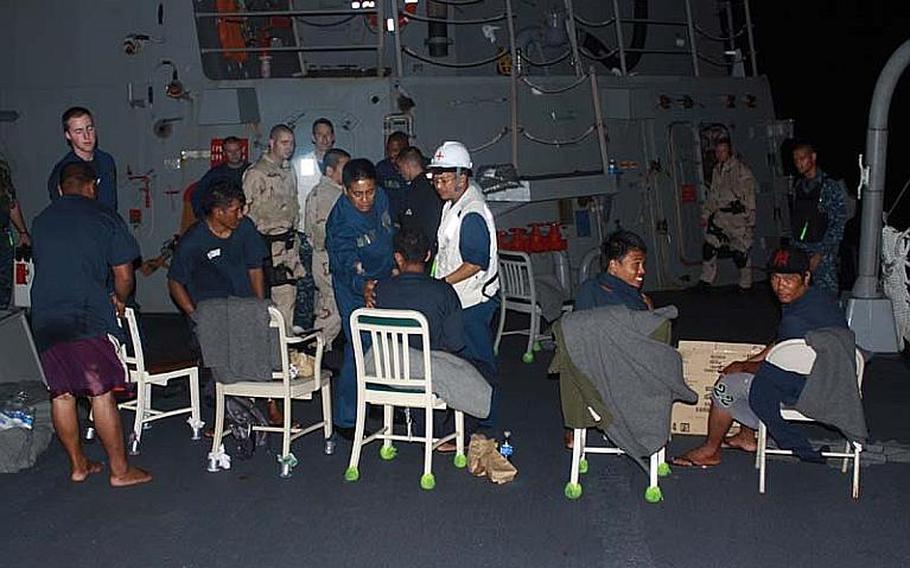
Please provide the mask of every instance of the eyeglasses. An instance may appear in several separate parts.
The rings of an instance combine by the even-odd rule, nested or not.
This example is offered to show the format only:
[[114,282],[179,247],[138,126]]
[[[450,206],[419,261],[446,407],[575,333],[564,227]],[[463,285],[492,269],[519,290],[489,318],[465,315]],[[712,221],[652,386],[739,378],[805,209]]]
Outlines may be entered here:
[[456,180],[455,174],[439,174],[433,176],[432,181],[435,186],[444,185],[453,185]]

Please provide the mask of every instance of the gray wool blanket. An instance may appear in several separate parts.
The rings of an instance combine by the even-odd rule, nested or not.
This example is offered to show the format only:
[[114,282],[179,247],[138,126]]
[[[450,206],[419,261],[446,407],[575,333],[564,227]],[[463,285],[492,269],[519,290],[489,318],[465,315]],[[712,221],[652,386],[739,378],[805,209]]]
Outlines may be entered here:
[[696,403],[699,395],[685,385],[681,357],[673,347],[648,336],[667,319],[674,319],[677,315],[676,307],[671,306],[652,311],[631,310],[624,306],[609,306],[566,314],[561,321],[566,346],[573,364],[590,379],[600,394],[613,420],[605,429],[609,439],[647,470],[647,457],[666,445],[669,439],[671,407],[675,400]]
[[256,298],[229,297],[205,300],[199,303],[193,317],[205,366],[211,368],[215,381],[227,384],[243,381],[271,381],[273,369],[280,369],[280,357],[278,331],[269,327],[270,316],[268,311],[269,301]]
[[851,441],[864,442],[868,436],[862,403],[856,377],[855,334],[847,328],[823,328],[807,333],[806,342],[816,353],[815,362],[795,406],[796,409],[814,419],[837,428]]
[[[490,385],[469,361],[444,351],[432,350],[430,354],[430,364],[432,368],[432,391],[451,408],[482,419],[489,415],[492,390]],[[424,378],[423,359],[421,350],[409,348],[410,376],[414,378]],[[364,357],[365,371],[371,374],[375,373],[373,346]],[[380,352],[380,360],[384,359]]]

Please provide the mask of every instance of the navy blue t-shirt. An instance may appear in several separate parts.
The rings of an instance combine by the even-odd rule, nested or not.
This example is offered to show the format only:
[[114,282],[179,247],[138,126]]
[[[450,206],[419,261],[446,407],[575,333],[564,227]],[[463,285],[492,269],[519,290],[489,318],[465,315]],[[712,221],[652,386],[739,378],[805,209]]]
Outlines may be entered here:
[[[403,273],[398,276],[380,281],[376,288],[376,303],[378,308],[395,309],[407,309],[419,311],[426,317],[429,327],[431,349],[442,350],[456,354],[464,348],[465,344],[462,321],[462,307],[456,292],[452,286],[444,281],[433,278],[425,274]],[[412,347],[420,348],[419,344]]]
[[481,215],[477,213],[469,213],[463,217],[459,240],[459,249],[463,261],[478,266],[483,270],[488,270],[490,259],[490,235],[486,223]]
[[649,310],[642,296],[641,291],[618,278],[606,272],[586,280],[580,287],[575,302],[575,310],[577,311],[615,305],[623,305],[633,310]]
[[402,228],[420,231],[425,235],[431,245],[431,252],[436,253],[437,234],[444,202],[439,196],[432,184],[424,174],[420,174],[409,184],[403,209],[400,213],[398,220]]
[[228,238],[222,239],[213,234],[204,220],[196,221],[178,241],[167,277],[185,286],[190,297],[195,304],[207,299],[230,297],[254,297],[248,270],[262,267],[268,251],[262,238],[249,218],[244,218]]
[[203,199],[213,184],[217,181],[224,179],[230,180],[235,182],[237,186],[242,188],[242,181],[243,175],[250,164],[245,162],[240,168],[232,168],[227,163],[223,163],[210,169],[199,181],[191,196],[191,203],[194,214],[197,219],[201,219],[205,216],[202,210]]
[[846,328],[847,324],[843,312],[837,303],[834,296],[825,290],[810,287],[804,295],[791,303],[782,305],[781,319],[778,328],[778,340],[781,341],[789,339],[804,338],[809,331],[830,327]]
[[72,151],[66,154],[54,167],[48,179],[48,191],[51,202],[61,197],[58,190],[61,171],[68,164],[81,162],[88,163],[94,170],[100,181],[97,187],[97,201],[116,211],[118,206],[117,181],[117,174],[115,162],[111,155],[101,150],[95,148],[92,161],[86,162]]
[[407,183],[398,171],[393,162],[389,158],[385,158],[376,164],[377,184],[385,190],[389,201],[389,214],[394,221],[397,221],[400,214],[404,208],[408,190]]
[[33,255],[35,266],[35,275],[31,292],[33,333],[38,349],[42,351],[59,343],[111,334],[123,337],[117,322],[108,287],[112,267],[132,263],[140,254],[138,244],[122,219],[116,212],[95,200],[80,196],[68,195],[55,200],[34,220],[32,233]]

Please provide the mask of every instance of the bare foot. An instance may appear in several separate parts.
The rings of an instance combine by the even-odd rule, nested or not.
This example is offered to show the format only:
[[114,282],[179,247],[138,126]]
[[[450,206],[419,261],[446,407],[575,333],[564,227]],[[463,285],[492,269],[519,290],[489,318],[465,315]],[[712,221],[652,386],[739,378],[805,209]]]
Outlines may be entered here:
[[701,446],[671,460],[672,465],[684,467],[709,467],[717,465],[721,462],[720,452],[708,446]]
[[564,445],[566,449],[573,449],[574,445],[574,431],[570,429],[564,429]]
[[126,472],[119,476],[111,475],[110,478],[110,484],[114,487],[125,487],[145,483],[152,480],[152,475],[148,472],[142,469],[133,466],[129,466]]
[[436,451],[440,453],[452,453],[457,451],[457,446],[454,441],[450,441],[442,444],[436,447]]
[[89,475],[101,472],[103,468],[103,464],[86,459],[84,463],[79,467],[73,467],[71,474],[71,481],[76,482],[82,482],[86,480]]
[[738,449],[747,452],[754,453],[757,448],[757,443],[753,431],[741,431],[733,436],[724,439],[725,445],[731,448]]

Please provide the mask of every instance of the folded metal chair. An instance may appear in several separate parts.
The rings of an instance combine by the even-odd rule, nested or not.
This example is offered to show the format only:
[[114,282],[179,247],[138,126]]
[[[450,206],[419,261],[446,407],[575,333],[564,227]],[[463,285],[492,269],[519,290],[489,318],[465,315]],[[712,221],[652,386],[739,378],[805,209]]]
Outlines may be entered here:
[[[186,422],[191,428],[193,440],[199,440],[203,423],[200,417],[199,374],[197,361],[176,361],[150,365],[146,363],[136,315],[132,308],[126,307],[124,315],[117,323],[126,327],[129,337],[129,344],[120,345],[118,353],[128,372],[128,382],[135,385],[136,398],[119,404],[119,408],[132,411],[135,415],[132,431],[129,437],[128,451],[130,455],[139,455],[143,430],[150,428],[152,422],[173,416],[186,414],[190,415]],[[167,387],[171,380],[187,379],[190,397],[189,405],[169,410],[156,409],[153,405],[153,386]],[[86,440],[94,440],[95,433],[93,425],[88,427],[85,436]]]
[[[230,468],[230,459],[225,455],[222,443],[223,436],[231,432],[224,432],[225,408],[225,396],[282,400],[284,420],[281,426],[253,426],[252,431],[280,433],[282,437],[282,449],[278,456],[279,474],[282,478],[290,477],[293,468],[298,465],[298,459],[290,450],[291,443],[301,437],[321,429],[324,439],[324,451],[328,456],[334,452],[334,446],[331,408],[330,373],[321,368],[325,340],[319,331],[303,337],[287,336],[283,315],[273,306],[269,306],[270,321],[268,326],[278,334],[281,367],[271,373],[271,380],[259,381],[242,381],[228,384],[216,382],[216,410],[214,434],[211,451],[208,456],[208,471],[213,472]],[[292,404],[294,400],[311,400],[315,392],[320,392],[322,411],[322,420],[305,427],[293,427]],[[291,377],[288,347],[292,345],[299,346],[312,343],[316,345],[312,375]]]
[[[433,429],[433,411],[447,410],[447,404],[433,393],[428,322],[422,313],[416,311],[360,308],[351,313],[350,322],[356,367],[358,401],[355,434],[349,466],[345,473],[345,479],[352,483],[360,478],[359,464],[362,447],[375,440],[381,440],[380,455],[383,460],[392,460],[398,452],[392,441],[415,442],[424,444],[424,467],[419,486],[428,491],[435,487],[435,477],[432,472],[433,449],[454,439],[456,443],[455,466],[462,469],[467,463],[464,445],[464,413],[455,410],[455,432],[437,438]],[[413,436],[409,422],[407,434],[395,434],[393,430],[394,407],[419,409],[425,413],[425,431],[423,436]],[[364,438],[367,405],[383,406],[383,428]],[[369,334],[372,347],[372,367],[368,369],[361,334]],[[412,337],[420,341],[421,361],[411,361],[410,349]],[[419,375],[412,370],[412,365],[420,370]]]
[[[790,339],[777,344],[767,354],[765,361],[785,370],[805,375],[811,372],[816,356],[815,351],[802,339]],[[854,500],[859,498],[860,478],[860,455],[863,449],[861,443],[848,441],[843,452],[822,452],[822,456],[828,458],[843,458],[842,473],[846,473],[852,459],[852,475],[851,494]],[[764,494],[766,489],[766,469],[767,455],[793,455],[792,451],[768,447],[768,431],[764,423],[759,423],[756,459],[756,467],[759,471],[759,493]],[[816,420],[792,408],[781,406],[781,417],[788,421],[811,423],[817,423]],[[861,352],[857,349],[855,365],[858,389],[861,397],[864,369],[864,361]]]

